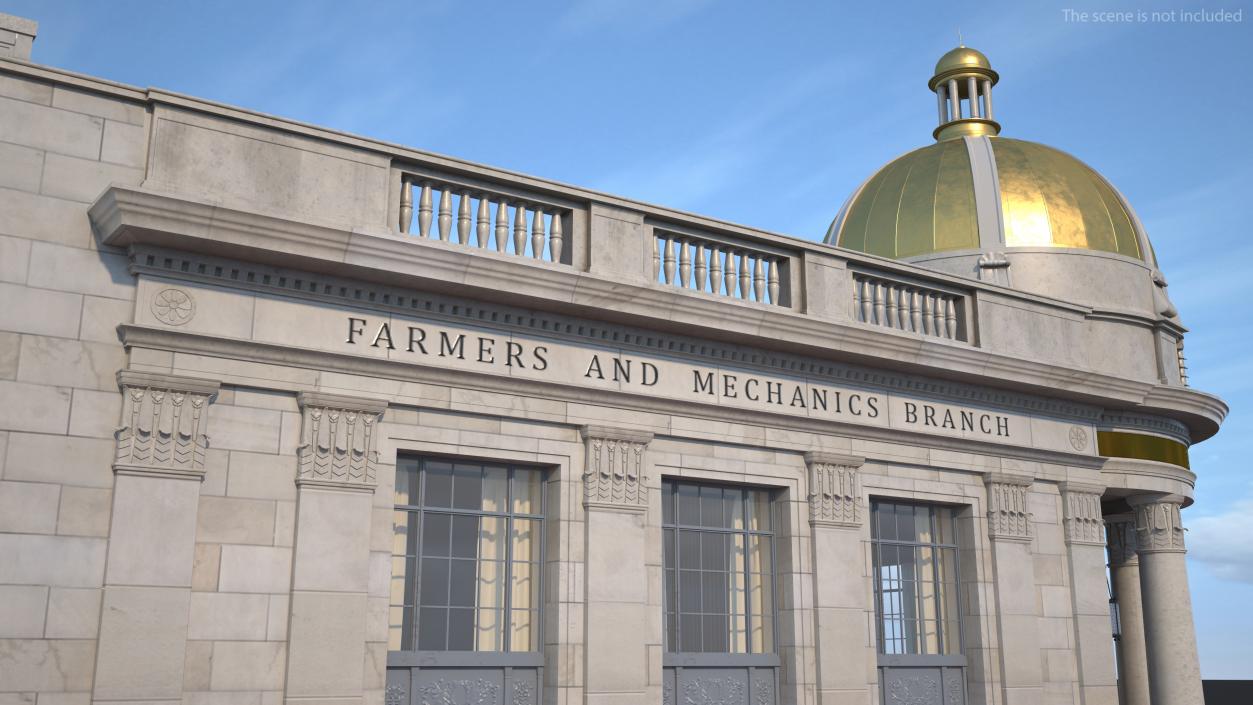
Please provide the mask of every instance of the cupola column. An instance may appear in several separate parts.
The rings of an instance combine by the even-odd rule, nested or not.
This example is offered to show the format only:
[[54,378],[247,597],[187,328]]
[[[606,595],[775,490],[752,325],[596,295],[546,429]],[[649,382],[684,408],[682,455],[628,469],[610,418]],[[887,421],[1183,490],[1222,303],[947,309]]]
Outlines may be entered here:
[[984,113],[983,117],[988,120],[994,120],[992,104],[992,81],[985,79],[982,83],[982,92],[984,104]]
[[1183,498],[1176,495],[1140,495],[1128,499],[1135,511],[1137,550],[1139,555],[1141,591],[1151,700],[1154,705],[1204,705],[1185,559],[1184,531],[1179,514]]
[[950,79],[948,82],[948,91],[951,104],[951,112],[950,121],[960,120],[962,117],[960,98],[960,94],[956,79]]
[[978,86],[977,79],[973,76],[968,76],[966,80],[967,84],[968,107],[969,111],[968,117],[974,118],[979,117],[986,117],[980,114]]

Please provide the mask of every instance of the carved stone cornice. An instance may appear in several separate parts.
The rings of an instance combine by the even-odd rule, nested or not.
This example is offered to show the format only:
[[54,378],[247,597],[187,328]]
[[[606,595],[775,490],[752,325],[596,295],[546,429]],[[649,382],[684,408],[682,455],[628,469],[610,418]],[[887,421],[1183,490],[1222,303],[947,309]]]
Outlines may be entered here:
[[584,487],[584,507],[599,508],[643,512],[647,510],[648,498],[645,471],[645,452],[653,437],[651,433],[588,425],[580,429],[586,445],[586,462],[583,475]]
[[809,473],[809,505],[810,523],[814,526],[845,527],[860,527],[863,519],[862,501],[863,495],[860,478],[860,468],[865,458],[812,451],[804,454]]
[[1065,539],[1068,544],[1083,544],[1101,546],[1106,545],[1101,500],[1104,490],[1104,486],[1067,482],[1063,482],[1058,486],[1062,497]]
[[1176,495],[1141,495],[1129,497],[1127,501],[1132,506],[1135,516],[1137,550],[1139,554],[1166,552],[1186,553],[1184,533],[1180,511],[1184,499]]
[[297,484],[331,487],[341,489],[373,492],[376,482],[376,468],[378,457],[375,447],[377,424],[387,407],[387,401],[313,392],[301,392],[298,399],[302,412],[302,428],[297,455],[298,461]]
[[116,444],[113,470],[120,474],[140,474],[203,480],[205,472],[205,456],[209,443],[207,433],[208,407],[217,397],[221,383],[210,380],[127,370],[122,370],[116,376],[123,398],[120,426],[115,433]]
[[1028,493],[1033,481],[1030,477],[1000,473],[993,473],[985,476],[988,508],[987,512],[989,537],[995,540],[1030,541],[1033,535],[1032,518],[1028,503]]
[[1111,567],[1133,566],[1138,565],[1137,534],[1134,514],[1121,514],[1108,517],[1106,521],[1106,530],[1108,546],[1109,560]]

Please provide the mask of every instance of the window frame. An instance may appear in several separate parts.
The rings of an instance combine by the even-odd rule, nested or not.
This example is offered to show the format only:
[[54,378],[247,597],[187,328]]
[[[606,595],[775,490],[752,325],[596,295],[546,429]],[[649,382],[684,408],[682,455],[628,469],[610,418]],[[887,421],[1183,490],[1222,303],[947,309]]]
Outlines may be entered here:
[[[542,667],[544,654],[545,574],[547,562],[547,534],[548,486],[551,475],[549,467],[504,460],[419,453],[399,453],[395,471],[398,477],[410,462],[415,465],[417,504],[398,504],[393,492],[393,542],[395,538],[395,512],[408,512],[410,522],[405,541],[415,541],[418,551],[412,558],[415,573],[411,581],[411,594],[405,595],[412,603],[405,603],[414,610],[409,635],[413,649],[388,650],[388,667],[421,666]],[[492,517],[504,519],[504,595],[501,608],[501,650],[484,651],[470,650],[418,650],[420,629],[422,559],[424,555],[421,532],[424,517],[428,512],[456,516]],[[505,511],[497,512],[475,509],[426,506],[426,466],[428,462],[498,467],[506,469],[508,481],[505,497]],[[538,555],[532,577],[536,608],[531,609],[534,650],[519,651],[511,650],[510,620],[514,585],[513,562],[513,530],[515,518],[536,522],[534,541],[538,541]],[[515,470],[535,471],[539,474],[538,513],[513,512]],[[393,548],[392,559],[398,557]],[[476,573],[475,590],[479,586]],[[476,603],[476,628],[478,607]],[[389,598],[389,614],[392,607]]]
[[[663,546],[662,565],[663,665],[668,667],[735,666],[779,666],[779,627],[778,552],[777,537],[779,520],[776,488],[764,486],[677,477],[662,477],[661,498],[663,505],[660,526]],[[744,602],[745,638],[746,652],[720,651],[671,651],[669,637],[670,606],[669,601],[668,568],[665,561],[666,530],[673,531],[674,572],[676,582],[674,591],[676,602],[673,612],[676,616],[682,616],[680,589],[678,582],[680,570],[680,531],[693,531],[744,537],[746,554],[745,567],[741,573],[745,579]],[[743,491],[740,508],[744,522],[742,529],[685,524],[679,520],[677,487],[682,485],[725,488]],[[769,651],[752,653],[752,624],[762,615],[749,613],[749,563],[747,555],[750,536],[767,537],[770,556],[768,576],[770,592],[771,646]],[[763,494],[771,526],[768,530],[750,529],[750,520],[754,491]],[[675,647],[682,647],[681,619],[675,625]],[[676,503],[670,510],[671,520],[667,521],[664,505],[668,498]],[[666,490],[671,484],[676,490],[668,497]],[[727,575],[734,575],[736,571],[728,570]]]
[[[962,547],[957,525],[962,506],[944,503],[892,497],[871,497],[869,504],[870,542],[873,577],[873,596],[875,613],[876,651],[879,666],[943,666],[962,667],[966,666],[964,623],[965,615],[961,592],[961,561]],[[931,548],[936,566],[940,564],[939,549],[951,549],[953,553],[953,565],[954,573],[952,582],[941,582],[939,569],[933,570],[932,587],[937,610],[942,601],[941,584],[950,585],[955,592],[953,603],[956,609],[957,649],[951,653],[886,653],[884,636],[883,581],[881,576],[882,556],[881,549],[883,545],[917,548],[922,547]],[[931,510],[943,509],[951,511],[950,542],[939,542],[937,533],[938,518],[935,512],[931,513],[930,530],[931,542],[906,541],[899,539],[885,539],[878,535],[877,507],[883,504],[927,508]],[[945,643],[944,620],[936,619],[936,639],[941,644]],[[915,557],[915,572],[918,565]]]

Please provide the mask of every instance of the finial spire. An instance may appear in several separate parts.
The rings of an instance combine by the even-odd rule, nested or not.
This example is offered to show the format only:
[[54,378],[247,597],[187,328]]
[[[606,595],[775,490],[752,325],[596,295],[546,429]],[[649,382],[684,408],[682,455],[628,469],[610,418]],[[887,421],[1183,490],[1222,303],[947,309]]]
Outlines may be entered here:
[[1000,130],[1000,125],[992,119],[991,87],[998,82],[999,77],[984,54],[963,44],[961,34],[958,27],[959,46],[942,56],[936,66],[935,73],[928,85],[937,95],[939,123],[932,135],[939,141],[964,136],[996,136]]

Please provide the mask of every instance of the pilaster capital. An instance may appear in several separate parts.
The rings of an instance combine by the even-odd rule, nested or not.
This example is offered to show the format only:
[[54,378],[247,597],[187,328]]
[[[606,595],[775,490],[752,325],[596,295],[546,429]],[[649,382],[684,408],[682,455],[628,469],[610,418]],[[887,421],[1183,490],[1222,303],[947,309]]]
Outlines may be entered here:
[[1029,511],[1028,492],[1034,480],[1029,476],[998,472],[985,474],[984,478],[987,495],[987,511],[989,537],[995,540],[1002,540],[1028,542],[1032,539],[1033,531],[1032,513]]
[[209,444],[207,432],[208,407],[217,397],[221,383],[211,380],[122,369],[116,377],[123,396],[120,424],[114,435],[116,443],[113,470],[119,474],[134,474],[203,480],[205,455]]
[[814,526],[843,527],[855,528],[861,526],[863,519],[862,501],[863,497],[860,476],[860,468],[865,462],[865,458],[824,452],[813,451],[805,453],[804,457],[808,468],[810,524]]
[[1108,516],[1105,520],[1110,563],[1112,567],[1133,566],[1138,564],[1137,536],[1134,512]]
[[638,512],[647,512],[648,500],[645,471],[645,452],[653,437],[651,432],[587,425],[580,429],[586,448],[586,461],[583,475],[585,508],[598,508]]
[[1134,495],[1126,499],[1134,511],[1136,532],[1137,550],[1139,554],[1166,552],[1185,553],[1186,549],[1180,510],[1185,498],[1179,495],[1168,494],[1158,495]]
[[298,468],[296,481],[298,485],[320,486],[353,491],[373,492],[376,485],[377,452],[375,448],[377,425],[387,407],[387,402],[377,399],[313,392],[301,392],[298,397],[302,415],[300,443],[297,449]]
[[1099,485],[1071,482],[1059,483],[1059,490],[1062,495],[1065,536],[1067,544],[1082,544],[1102,546],[1106,545],[1101,500],[1105,488]]

